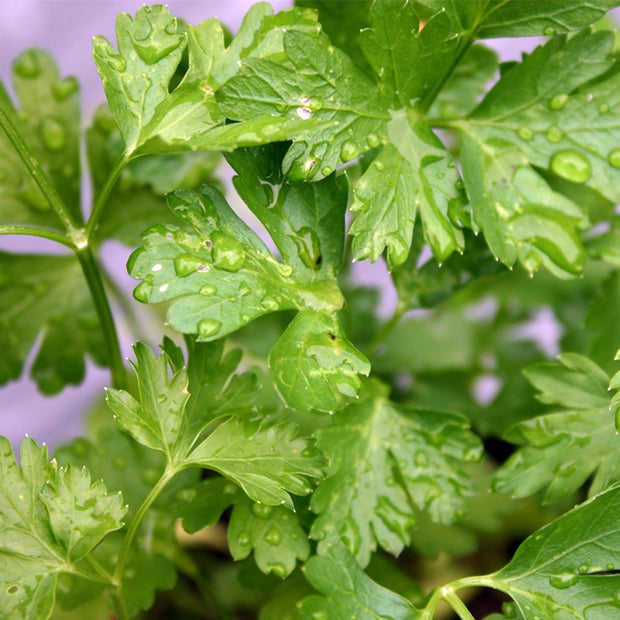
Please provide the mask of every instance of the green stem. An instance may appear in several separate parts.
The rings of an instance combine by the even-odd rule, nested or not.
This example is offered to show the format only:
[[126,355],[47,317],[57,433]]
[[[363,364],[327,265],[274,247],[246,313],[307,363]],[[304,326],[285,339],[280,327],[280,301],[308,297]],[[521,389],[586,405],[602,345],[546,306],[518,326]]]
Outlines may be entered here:
[[131,620],[131,616],[128,609],[127,604],[122,592],[112,590],[110,592],[117,614],[117,620]]
[[126,374],[121,355],[118,337],[114,320],[98,267],[90,247],[86,245],[76,249],[76,255],[80,263],[92,297],[99,320],[105,344],[114,387],[121,389],[126,386]]
[[95,572],[102,579],[109,585],[114,585],[113,577],[109,572],[102,567],[92,555],[88,555],[87,558],[88,563]]
[[0,225],[0,235],[24,235],[40,237],[59,243],[75,251],[75,244],[65,235],[59,232],[47,229],[37,227],[16,225]]
[[28,169],[33,179],[66,229],[70,236],[79,228],[57,191],[42,168],[38,161],[33,155],[30,149],[13,124],[9,116],[1,107],[0,110],[0,126],[4,131],[20,157]]
[[123,155],[119,158],[110,172],[97,196],[92,210],[89,216],[86,228],[87,239],[91,238],[96,229],[103,210],[108,198],[118,179],[122,171],[128,162],[130,158],[127,153],[123,153]]
[[119,592],[122,591],[122,576],[131,546],[142,520],[150,508],[153,503],[177,472],[177,470],[166,468],[163,474],[144,500],[133,519],[126,534],[121,547],[114,573],[114,580],[118,584]]
[[369,358],[377,348],[388,336],[396,326],[407,310],[407,306],[399,302],[395,311],[391,318],[383,327],[377,335],[371,342],[370,344],[366,346],[363,352]]
[[456,594],[454,590],[450,587],[445,587],[440,590],[442,598],[449,604],[461,620],[475,620],[474,617],[460,598]]

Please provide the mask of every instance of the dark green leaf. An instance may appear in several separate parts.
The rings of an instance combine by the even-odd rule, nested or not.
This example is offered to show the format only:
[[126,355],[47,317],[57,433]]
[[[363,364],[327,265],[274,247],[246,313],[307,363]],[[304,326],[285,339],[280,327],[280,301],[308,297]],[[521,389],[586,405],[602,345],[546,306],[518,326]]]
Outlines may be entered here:
[[466,420],[455,414],[410,410],[399,407],[387,400],[384,386],[372,384],[362,401],[339,413],[330,425],[318,431],[318,446],[328,459],[327,479],[320,483],[312,498],[311,509],[319,515],[311,529],[312,537],[319,540],[319,551],[341,539],[362,565],[366,565],[377,544],[391,553],[398,554],[410,540],[410,532],[414,525],[414,506],[428,513],[434,522],[451,523],[464,511],[464,496],[471,492],[471,480],[462,469],[462,462],[479,459],[481,452],[480,441],[468,430]]
[[519,548],[513,558],[506,567],[484,579],[489,586],[504,591],[513,598],[519,610],[525,618],[542,617],[549,620],[572,619],[604,619],[616,617],[620,608],[617,594],[620,588],[620,576],[617,572],[618,559],[620,551],[620,529],[617,516],[620,509],[620,488],[616,487],[577,507],[530,536]]
[[616,434],[608,391],[609,378],[602,370],[587,358],[574,354],[561,355],[559,364],[544,364],[532,367],[527,373],[528,378],[541,393],[539,397],[543,402],[561,406],[568,409],[527,420],[511,428],[506,435],[507,440],[524,446],[511,456],[498,472],[494,484],[494,490],[520,497],[529,495],[549,484],[545,499],[549,502],[558,500],[577,490],[594,473],[589,495],[598,494],[620,479],[620,437]]
[[306,578],[323,596],[314,595],[303,600],[301,606],[302,618],[309,620],[317,617],[332,620],[351,618],[358,620],[371,620],[379,618],[387,620],[414,620],[422,617],[421,613],[406,599],[377,584],[364,574],[352,555],[340,544],[331,546],[325,555],[313,556],[306,565],[304,570]]
[[30,373],[42,392],[49,394],[57,393],[67,385],[80,383],[84,377],[85,367],[85,355],[89,355],[100,365],[105,364],[105,349],[96,313],[77,260],[71,256],[14,255],[0,252],[0,346],[3,352],[0,362],[0,384],[19,377],[32,348],[41,333],[42,338]]

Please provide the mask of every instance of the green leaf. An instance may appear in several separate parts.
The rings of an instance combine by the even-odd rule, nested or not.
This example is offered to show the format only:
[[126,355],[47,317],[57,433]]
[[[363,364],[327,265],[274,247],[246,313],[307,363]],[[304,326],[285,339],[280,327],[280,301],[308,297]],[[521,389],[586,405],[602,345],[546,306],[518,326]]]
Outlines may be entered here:
[[620,549],[620,530],[617,517],[620,506],[620,489],[616,487],[577,507],[530,536],[518,549],[513,558],[503,569],[485,578],[486,585],[501,590],[513,598],[519,610],[526,619],[540,616],[549,620],[593,618],[611,618],[618,614],[620,607],[617,594],[620,587],[620,577],[616,571]]
[[230,518],[228,529],[229,550],[235,561],[245,559],[253,551],[258,568],[265,574],[271,573],[283,580],[295,569],[297,561],[306,561],[310,553],[310,545],[306,533],[299,524],[296,514],[281,506],[274,507],[253,503],[245,499],[236,503]]
[[319,551],[341,539],[362,565],[366,565],[377,545],[396,555],[410,542],[410,530],[414,527],[414,506],[428,513],[434,522],[450,524],[464,511],[464,496],[471,492],[471,479],[462,469],[462,461],[477,460],[482,452],[480,442],[468,429],[465,419],[455,414],[413,410],[398,406],[387,399],[386,388],[378,384],[370,384],[366,397],[337,415],[330,424],[317,432],[318,447],[327,457],[329,464],[326,480],[320,483],[311,500],[311,509],[319,515],[311,528],[311,536],[319,541]]
[[108,495],[103,482],[91,484],[89,472],[68,466],[57,468],[54,461],[49,463],[46,446],[39,446],[29,438],[23,440],[20,451],[20,468],[16,462],[8,439],[0,438],[0,459],[2,470],[0,480],[0,606],[5,614],[11,617],[30,618],[48,618],[53,610],[58,576],[62,573],[80,572],[77,562],[87,554],[110,532],[120,528],[125,511],[120,494]]
[[284,261],[291,265],[297,277],[308,281],[333,279],[340,269],[344,247],[345,212],[348,188],[345,175],[331,175],[321,183],[305,184],[295,184],[286,182],[281,171],[280,163],[283,155],[281,144],[251,149],[239,149],[226,157],[237,173],[232,182],[240,196],[265,227],[274,241]]
[[451,218],[462,209],[465,200],[459,175],[451,156],[436,136],[414,112],[395,113],[388,125],[389,142],[363,175],[354,190],[354,200],[350,209],[358,214],[349,231],[354,237],[352,249],[357,260],[368,258],[374,262],[386,247],[388,267],[392,270],[404,263],[409,253],[415,220],[418,209],[424,226],[425,238],[437,260],[442,263],[456,248],[461,252],[464,246],[463,235]]
[[325,555],[312,556],[304,568],[305,577],[323,596],[316,595],[305,598],[301,604],[301,613],[303,619],[324,618],[334,620],[341,618],[356,618],[356,620],[369,620],[379,618],[394,620],[414,620],[423,616],[407,599],[377,584],[365,575],[353,557],[343,545],[333,545]]
[[106,364],[105,349],[94,306],[83,280],[82,272],[76,259],[72,256],[14,255],[0,252],[0,346],[3,352],[0,362],[0,383],[5,383],[20,376],[27,359],[40,334],[41,338],[30,374],[44,394],[53,394],[59,392],[68,384],[77,384],[83,380],[85,369],[85,356],[90,355],[99,366]]
[[421,5],[431,15],[442,10],[446,11],[451,20],[459,25],[461,29],[472,33],[479,38],[487,38],[552,35],[564,33],[590,25],[603,18],[606,12],[619,4],[618,0],[595,0],[584,3],[574,0],[548,0],[543,3],[536,0],[520,0],[516,2],[508,0],[473,0],[466,2],[458,0],[415,0],[416,4]]
[[557,364],[543,364],[530,367],[526,374],[531,383],[541,392],[539,399],[543,402],[564,407],[561,411],[544,415],[520,423],[510,429],[505,437],[508,441],[525,446],[516,451],[498,471],[494,483],[494,490],[523,498],[548,485],[545,502],[556,501],[576,491],[593,474],[593,478],[589,491],[590,496],[599,493],[620,479],[619,453],[620,439],[615,431],[613,414],[610,410],[610,398],[608,393],[609,377],[595,364],[586,358],[575,354],[561,355]]
[[[289,137],[295,139],[283,162],[284,171],[291,180],[319,179],[330,174],[338,166],[379,145],[385,134],[385,125],[389,117],[384,99],[376,84],[354,65],[344,53],[332,46],[327,36],[321,33],[314,35],[298,32],[287,32],[284,37],[284,46],[288,63],[276,62],[260,59],[249,59],[243,62],[239,72],[218,91],[217,96],[221,108],[228,118],[243,121],[258,117],[282,116],[298,122],[289,126]],[[311,120],[315,122],[314,130],[307,136],[304,123]],[[338,83],[347,88],[333,88]]]
[[154,118],[157,107],[169,97],[168,86],[181,59],[182,52],[186,45],[186,35],[178,32],[176,20],[162,4],[150,7],[144,6],[137,13],[134,21],[126,12],[119,14],[116,24],[116,34],[119,48],[117,52],[105,37],[95,37],[93,41],[94,60],[101,76],[112,114],[118,124],[125,143],[126,152],[131,153],[150,135],[145,129]]
[[615,71],[603,76],[613,62],[610,56],[613,40],[611,33],[584,30],[568,40],[557,36],[506,73],[465,121],[457,122],[463,133],[462,162],[467,191],[474,207],[474,219],[482,230],[495,256],[511,267],[518,258],[531,273],[543,264],[560,275],[581,273],[585,254],[575,231],[587,224],[587,218],[574,203],[552,190],[535,169],[547,169],[557,176],[595,190],[613,202],[620,200],[620,168],[614,166],[614,150],[620,138],[615,111],[620,74]]
[[251,423],[230,417],[218,426],[209,436],[188,455],[186,463],[200,466],[217,471],[240,486],[253,501],[272,506],[280,504],[293,508],[292,500],[289,494],[305,495],[311,492],[307,477],[319,477],[322,473],[322,460],[315,449],[305,439],[296,437],[296,427],[290,423],[272,425]]
[[[19,100],[19,111],[15,110],[4,87],[0,84],[0,105],[11,117],[19,132],[49,176],[56,189],[73,216],[80,220],[80,161],[79,157],[80,125],[79,95],[77,82],[74,77],[60,78],[56,64],[51,56],[42,50],[29,49],[16,58],[12,67],[13,86]],[[4,223],[33,224],[60,228],[60,223],[46,199],[34,182],[26,167],[5,134],[0,132],[0,151],[2,155],[0,163],[0,221]]]
[[109,388],[106,392],[106,397],[109,407],[114,412],[116,425],[123,431],[131,435],[141,444],[164,453],[169,463],[177,453],[185,409],[189,396],[187,374],[183,367],[169,377],[168,360],[166,355],[155,356],[155,352],[139,341],[134,347],[136,359],[134,366],[138,381],[138,400],[125,391]]

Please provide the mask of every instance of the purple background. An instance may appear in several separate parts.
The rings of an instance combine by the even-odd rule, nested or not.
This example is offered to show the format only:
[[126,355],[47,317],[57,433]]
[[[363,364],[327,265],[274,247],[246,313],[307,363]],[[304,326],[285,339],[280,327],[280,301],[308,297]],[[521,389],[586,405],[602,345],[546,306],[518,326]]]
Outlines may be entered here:
[[[0,24],[0,78],[7,87],[10,83],[11,61],[26,48],[34,46],[46,49],[56,58],[62,76],[73,75],[78,78],[82,91],[83,123],[87,122],[97,105],[104,100],[103,90],[91,56],[92,35],[103,34],[115,44],[114,27],[116,14],[123,11],[133,14],[144,3],[137,0],[109,1],[72,0],[56,1],[4,0],[0,5],[3,9]],[[0,389],[0,434],[18,443],[25,433],[54,446],[79,433],[82,427],[81,416],[93,401],[101,397],[103,386],[109,384],[109,373],[89,363],[86,381],[79,387],[66,389],[56,397],[46,398],[38,394],[34,385],[26,378]],[[194,25],[209,17],[216,16],[235,32],[252,1],[244,0],[173,0],[167,3],[172,13]],[[382,314],[389,314],[395,303],[395,296],[383,264],[380,260],[375,266],[364,263],[356,266],[356,274],[361,282],[374,284],[381,283],[383,291]],[[488,42],[500,52],[502,60],[519,59],[523,50],[531,50],[540,39],[512,39]],[[129,279],[123,271],[129,250],[117,244],[110,244],[104,251],[104,259],[115,275]],[[26,238],[4,238],[0,239],[0,248],[22,251],[33,250],[32,241]],[[120,332],[124,355],[129,355],[132,334]],[[271,5],[279,11],[293,3],[284,0],[274,0]],[[38,244],[37,249],[48,251],[49,247]]]

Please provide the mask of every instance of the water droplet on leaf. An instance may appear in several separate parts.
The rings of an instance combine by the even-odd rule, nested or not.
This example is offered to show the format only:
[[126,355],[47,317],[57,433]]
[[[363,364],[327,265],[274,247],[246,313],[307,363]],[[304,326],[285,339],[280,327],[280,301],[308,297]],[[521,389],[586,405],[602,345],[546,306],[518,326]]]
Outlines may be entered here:
[[619,148],[612,150],[608,155],[608,161],[610,165],[616,168],[620,168],[620,148]]
[[136,300],[143,303],[148,303],[153,287],[150,282],[145,280],[137,286],[134,290],[133,295]]
[[237,541],[240,546],[247,546],[251,543],[251,539],[250,535],[246,532],[243,532],[238,536]]
[[245,262],[246,257],[244,248],[240,242],[233,238],[216,231],[212,234],[213,248],[213,253],[214,265],[219,269],[231,272],[239,271]]
[[279,304],[275,297],[267,296],[261,300],[261,305],[263,309],[270,312],[277,311],[279,308]]
[[592,174],[591,164],[586,156],[580,152],[574,149],[567,149],[557,152],[552,158],[550,164],[550,169],[559,176],[576,183],[584,183],[589,180]]
[[609,112],[610,106],[606,103],[601,103],[599,106],[599,113],[601,114],[605,114]]
[[524,140],[529,141],[533,139],[535,134],[534,135],[534,131],[530,128],[525,126],[519,129],[518,133],[520,137]]
[[380,145],[381,141],[379,137],[375,134],[374,133],[370,133],[367,137],[367,142],[370,148],[374,148]]
[[555,28],[551,26],[548,26],[544,28],[543,33],[546,36],[553,36],[556,34],[556,30]]
[[282,536],[280,532],[277,528],[273,527],[267,532],[264,538],[267,543],[273,546],[278,546],[282,540]]
[[66,144],[67,136],[65,128],[62,122],[52,117],[47,117],[42,122],[40,128],[40,133],[41,139],[46,148],[52,151],[57,151],[63,148]]
[[555,125],[551,125],[548,130],[546,134],[547,137],[550,142],[557,143],[561,141],[563,137],[563,133],[560,128]]
[[216,286],[210,285],[204,285],[200,290],[200,294],[206,296],[212,296],[216,294],[217,290]]
[[206,339],[212,337],[220,331],[222,325],[220,321],[213,319],[204,319],[199,322],[197,328],[199,339]]
[[566,589],[570,587],[576,583],[579,579],[579,575],[574,573],[566,573],[550,577],[549,582],[552,587],[559,589]]
[[273,511],[272,507],[267,505],[255,502],[252,506],[252,511],[257,517],[265,519],[269,517]]
[[276,576],[282,579],[286,578],[288,574],[288,571],[284,565],[280,563],[276,563],[268,565],[268,572],[272,573]]
[[313,111],[309,108],[304,106],[301,106],[296,109],[297,116],[303,120],[308,120],[311,116]]
[[563,109],[568,101],[569,95],[565,93],[560,94],[556,95],[550,100],[549,106],[551,110],[557,111]]
[[347,162],[351,160],[356,158],[360,153],[359,148],[354,142],[350,141],[345,141],[342,145],[340,153],[340,156],[343,162]]
[[41,71],[37,52],[34,50],[28,50],[20,55],[13,63],[13,69],[18,76],[25,79],[33,79],[39,76]]
[[326,177],[332,174],[334,170],[333,169],[331,166],[326,166],[322,168],[321,173]]
[[197,497],[197,493],[196,489],[189,488],[187,489],[183,489],[177,492],[176,496],[178,500],[186,502],[191,502]]

